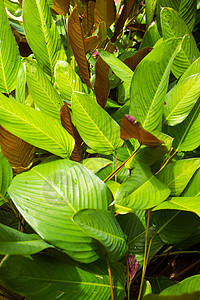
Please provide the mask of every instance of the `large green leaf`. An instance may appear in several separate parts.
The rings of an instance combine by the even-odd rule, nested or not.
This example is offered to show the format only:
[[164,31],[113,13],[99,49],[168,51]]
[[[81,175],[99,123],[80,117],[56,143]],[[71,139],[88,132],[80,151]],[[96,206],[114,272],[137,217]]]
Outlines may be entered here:
[[123,81],[130,85],[132,80],[133,72],[130,68],[117,58],[115,55],[103,50],[101,50],[100,49],[99,54],[104,61],[110,66],[115,74]]
[[[104,261],[97,262],[88,265],[76,264],[72,261],[69,261],[67,257],[49,256],[38,254],[32,257],[14,256],[7,256],[0,265],[0,279],[1,285],[12,288],[13,290],[21,295],[33,300],[47,300],[51,299],[76,300],[110,300],[110,287],[107,267]],[[122,264],[118,263],[111,265],[113,284],[114,296],[116,300],[124,299],[125,294],[124,290],[125,280]]]
[[164,111],[164,115],[165,121],[168,125],[173,126],[178,124],[185,120],[188,115],[197,101],[200,95],[200,74],[196,74],[188,77],[184,80],[183,80],[171,89],[166,96],[165,100]]
[[195,173],[191,180],[190,179],[189,183],[186,188],[183,192],[181,196],[188,197],[200,197],[200,190],[199,186],[200,178],[200,169],[198,169]]
[[16,86],[17,76],[20,66],[21,61],[19,51],[13,34],[8,20],[6,12],[4,7],[3,0],[0,0],[0,16],[1,14],[0,23],[0,92],[9,94],[12,90],[14,90]]
[[47,1],[43,0],[23,0],[23,20],[26,37],[30,47],[35,55],[39,65],[43,69],[52,77],[54,72],[54,67],[57,60],[66,60],[66,55],[64,49],[62,45],[61,38],[59,34],[50,11]]
[[55,66],[55,75],[56,83],[63,98],[69,101],[71,101],[72,92],[75,91],[83,92],[84,91],[83,84],[80,78],[73,69],[70,65],[70,64],[64,61],[58,61]]
[[4,204],[4,201],[2,197],[3,196],[5,195],[8,188],[11,183],[13,175],[12,174],[12,169],[8,161],[3,155],[0,151],[0,206],[3,202]]
[[154,17],[155,10],[157,2],[157,0],[146,0],[145,4],[145,8],[147,20],[146,24],[147,28],[151,23]]
[[193,61],[199,57],[199,52],[194,38],[188,27],[184,21],[180,16],[174,9],[170,8],[166,7],[168,8],[163,8],[161,12],[161,19],[162,31],[164,40],[167,39],[174,37],[184,37],[181,49],[174,60],[173,66],[172,67],[172,71],[177,78],[181,76],[190,65]]
[[133,209],[147,209],[152,207],[160,203],[166,199],[170,193],[170,189],[153,175],[148,165],[138,164],[133,170],[130,178],[125,181],[118,190],[115,196],[115,205],[118,207],[127,207]]
[[182,293],[179,295],[171,295],[173,294],[165,295],[158,295],[153,293],[151,294],[146,295],[142,300],[199,300],[200,294],[200,293],[198,290],[197,292],[189,293]]
[[57,119],[60,121],[60,115],[59,113],[62,106],[62,100],[58,94],[53,87],[50,81],[47,77],[46,75],[37,64],[36,62],[32,60],[28,60],[25,64],[26,72],[26,77],[29,89],[32,97],[35,103],[39,108],[40,110],[48,115]]
[[147,47],[153,47],[156,43],[161,37],[158,31],[157,24],[157,22],[153,22],[148,28],[146,31],[142,41],[140,45],[140,46],[139,50],[140,49]]
[[135,71],[132,79],[130,95],[131,100],[130,107],[130,114],[138,119],[142,125],[146,130],[153,131],[161,131],[162,117],[162,113],[165,95],[167,91],[168,83],[169,76],[171,67],[174,59],[180,47],[181,39],[179,38],[173,38],[165,41],[160,44],[153,50],[140,62]]
[[16,176],[13,181],[8,191],[15,204],[22,215],[38,234],[42,236],[45,240],[64,251],[74,259],[88,263],[97,259],[101,254],[101,250],[97,242],[83,232],[72,219],[73,216],[78,210],[86,208],[102,209],[107,210],[109,204],[112,200],[112,196],[108,188],[101,180],[85,167],[79,163],[65,159],[50,161],[35,167],[29,171]]
[[173,286],[167,288],[160,293],[160,295],[179,295],[183,293],[190,293],[200,291],[200,276],[199,274],[187,278],[183,280],[177,284]]
[[200,72],[200,57],[194,61],[188,68],[180,78],[179,81],[179,83],[186,79],[188,77],[192,75],[199,74]]
[[39,237],[38,235],[34,234],[26,234],[14,229],[4,225],[0,224],[0,254],[4,255],[8,254],[15,255],[28,255],[36,253],[41,251],[49,247],[53,247],[54,246],[48,244]]
[[112,161],[105,158],[99,157],[90,157],[92,158],[84,159],[82,162],[83,165],[94,173],[96,173],[103,168],[104,168],[109,165],[113,163]]
[[122,145],[123,141],[120,137],[120,127],[112,118],[101,106],[97,104],[96,100],[86,94],[82,93],[74,92],[72,96],[72,104],[73,120],[78,131],[80,135],[87,145],[97,152],[109,155]]
[[192,159],[188,159],[176,161],[169,164],[163,169],[158,173],[157,178],[167,185],[168,185],[171,190],[171,196],[179,196],[183,191],[192,177],[193,175],[200,166],[200,158],[194,158]]
[[41,148],[61,157],[69,157],[73,149],[74,145],[74,140],[62,126],[57,120],[39,111],[25,105],[9,99],[0,93],[0,124],[9,131],[27,142],[37,147]]
[[81,228],[85,233],[97,240],[103,245],[111,261],[118,261],[121,257],[125,255],[127,251],[127,245],[125,240],[125,236],[115,217],[113,212],[104,210],[88,209],[78,211],[74,216],[73,219]]

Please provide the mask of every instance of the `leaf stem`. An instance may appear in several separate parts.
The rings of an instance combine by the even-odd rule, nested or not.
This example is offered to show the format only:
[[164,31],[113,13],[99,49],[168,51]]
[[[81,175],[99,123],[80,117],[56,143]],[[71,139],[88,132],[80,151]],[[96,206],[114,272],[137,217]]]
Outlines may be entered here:
[[111,299],[112,300],[114,300],[114,294],[113,290],[112,277],[111,269],[109,259],[107,254],[104,250],[105,255],[108,268],[108,272],[110,284]]

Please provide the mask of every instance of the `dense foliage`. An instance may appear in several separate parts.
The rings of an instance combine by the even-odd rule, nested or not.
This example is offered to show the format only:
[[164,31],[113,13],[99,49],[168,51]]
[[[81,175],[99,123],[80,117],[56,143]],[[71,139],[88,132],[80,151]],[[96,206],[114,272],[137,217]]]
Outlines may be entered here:
[[200,234],[200,147],[200,55],[199,50],[200,2],[193,0],[180,0],[176,1],[156,0],[139,1],[133,0],[118,1],[110,0],[22,0],[0,0],[0,222],[0,298],[42,300],[67,299],[140,299],[198,300],[200,296],[199,252]]

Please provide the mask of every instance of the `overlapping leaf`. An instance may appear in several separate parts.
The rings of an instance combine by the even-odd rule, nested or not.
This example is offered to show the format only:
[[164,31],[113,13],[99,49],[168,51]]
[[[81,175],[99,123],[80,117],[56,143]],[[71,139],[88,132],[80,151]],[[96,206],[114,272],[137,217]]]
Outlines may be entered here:
[[116,9],[114,0],[96,0],[96,3],[94,11],[94,26],[97,28],[100,23],[100,22],[104,21],[106,24],[107,28],[109,28],[115,20],[116,14]]
[[79,210],[85,208],[102,209],[107,210],[109,204],[112,200],[112,195],[104,183],[89,170],[79,163],[66,159],[50,161],[39,165],[33,168],[29,171],[16,176],[11,185],[8,191],[15,204],[20,212],[26,220],[34,229],[41,236],[48,242],[61,249],[74,259],[87,263],[96,260],[102,252],[97,242],[83,232],[72,220],[73,215]]
[[186,197],[200,197],[200,191],[199,187],[200,177],[200,169],[198,169],[195,173],[194,175],[190,181],[186,188],[183,192],[181,196]]
[[147,19],[146,23],[147,27],[150,25],[154,17],[155,10],[157,2],[157,0],[147,0],[145,3],[146,13]]
[[59,121],[39,111],[25,105],[9,99],[0,93],[0,124],[6,129],[18,137],[35,146],[41,148],[61,157],[68,157],[70,156],[74,146],[74,139],[67,132],[62,126]]
[[140,50],[146,47],[153,47],[156,43],[161,37],[158,30],[157,26],[157,22],[153,22],[148,28],[146,31],[142,41],[140,45]]
[[129,114],[135,117],[142,125],[146,130],[153,131],[161,131],[162,116],[162,112],[164,101],[165,96],[167,89],[169,76],[171,67],[174,59],[180,47],[181,39],[177,38],[167,40],[163,42],[159,45],[144,58],[137,67],[134,73],[131,84],[130,99],[131,97],[130,110]]
[[68,13],[70,2],[70,0],[53,0],[53,5],[52,7],[54,11],[60,15],[66,15]]
[[0,92],[9,94],[11,91],[15,89],[17,80],[17,76],[20,66],[21,61],[19,52],[14,36],[10,27],[10,26],[4,6],[3,0],[0,0],[0,16],[1,14],[0,23]]
[[3,196],[5,195],[8,188],[11,183],[12,179],[12,170],[10,166],[8,161],[7,160],[3,155],[4,154],[0,153],[0,206],[3,202],[4,204],[4,201],[2,197]]
[[86,94],[74,92],[72,96],[72,104],[73,120],[78,131],[80,135],[87,145],[99,153],[107,154],[111,154],[113,152],[123,144],[123,140],[120,137],[120,128],[118,124],[101,108],[93,98]]
[[50,11],[47,1],[43,0],[35,1],[37,0],[23,0],[23,20],[26,37],[30,47],[35,55],[39,65],[43,69],[52,77],[54,72],[54,67],[57,60],[66,60],[66,55],[63,47],[61,42],[61,38],[59,34]]

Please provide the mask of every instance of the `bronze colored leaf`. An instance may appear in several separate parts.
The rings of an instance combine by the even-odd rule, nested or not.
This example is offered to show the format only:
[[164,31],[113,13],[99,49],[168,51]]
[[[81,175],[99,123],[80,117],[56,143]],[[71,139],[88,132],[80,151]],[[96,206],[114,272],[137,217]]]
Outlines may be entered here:
[[115,42],[120,32],[123,27],[126,20],[130,15],[133,10],[135,6],[136,0],[126,0],[125,5],[124,3],[123,9],[117,22],[116,25],[114,34],[111,40],[112,43],[116,43]]
[[[95,77],[94,90],[96,95],[97,101],[102,108],[105,108],[110,89],[109,78],[108,80],[109,69],[109,65],[99,56],[96,62],[95,69]],[[109,52],[110,53],[112,53],[115,45],[109,42],[106,47],[105,50]]]
[[157,138],[152,134],[144,129],[139,122],[138,122],[135,120],[137,119],[132,116],[128,115],[124,115],[124,116],[121,121],[120,130],[120,137],[125,140],[132,138],[137,139],[141,145],[145,145],[151,148],[154,148],[160,146],[160,145],[165,143]]
[[104,21],[106,24],[107,28],[108,28],[114,23],[116,15],[116,8],[114,0],[96,0],[96,3],[94,13],[94,24],[95,28],[97,28],[100,22]]
[[123,62],[133,71],[135,71],[135,69],[140,62],[152,49],[153,48],[147,47],[146,48],[142,48],[142,49],[132,56],[128,58],[126,58]]
[[89,36],[93,33],[95,29],[94,28],[94,16],[95,2],[93,1],[89,1],[88,0],[87,5],[83,13],[82,23],[83,33],[84,31],[84,36]]
[[35,151],[35,147],[21,139],[12,134],[3,127],[0,124],[0,142],[1,150],[2,154],[6,157],[14,171],[15,175],[22,172],[28,168],[31,164],[33,160]]
[[82,29],[79,17],[77,4],[75,6],[72,12],[69,17],[68,22],[68,35],[73,52],[76,60],[79,67],[80,72],[88,88],[91,88],[88,67],[86,58],[86,54],[84,41]]
[[101,42],[107,38],[107,31],[105,22],[101,22],[99,25],[99,30],[97,35],[91,36],[89,37],[84,40],[86,53],[91,52],[93,52],[98,46]]
[[67,130],[70,135],[72,135],[75,141],[75,146],[70,158],[75,161],[80,162],[82,157],[81,144],[82,140],[78,132],[72,122],[69,108],[67,104],[65,104],[61,107],[60,114],[61,122],[63,127]]
[[53,0],[53,7],[52,7],[55,12],[60,15],[66,15],[68,13],[69,9],[70,0]]

